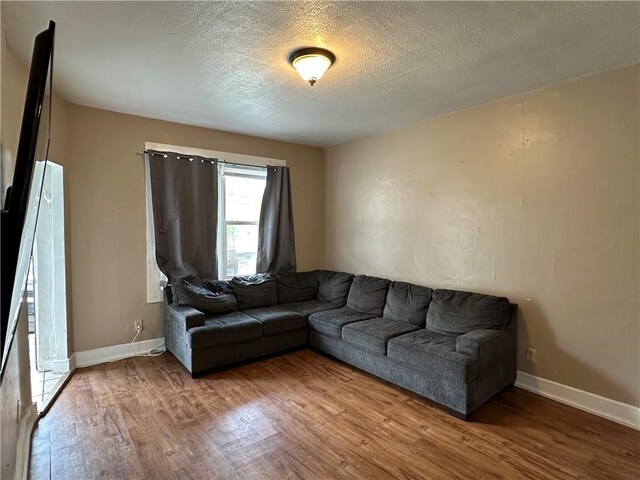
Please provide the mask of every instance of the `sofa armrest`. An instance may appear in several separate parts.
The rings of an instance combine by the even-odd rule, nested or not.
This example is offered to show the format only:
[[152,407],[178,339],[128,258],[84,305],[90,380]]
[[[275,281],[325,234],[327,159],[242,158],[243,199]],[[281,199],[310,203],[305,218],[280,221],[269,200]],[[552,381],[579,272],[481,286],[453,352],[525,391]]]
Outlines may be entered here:
[[203,326],[205,322],[205,317],[204,313],[190,306],[180,306],[172,304],[166,307],[166,313],[167,321],[175,322],[179,325],[184,325],[185,330],[198,326]]
[[506,354],[511,351],[511,336],[509,330],[487,329],[477,329],[457,337],[456,342],[456,351],[466,356],[476,359],[494,355],[500,355],[500,351],[505,353],[505,361],[510,361],[510,357]]
[[514,384],[517,372],[516,361],[516,336],[515,321],[508,329],[477,329],[457,337],[456,342],[456,351],[461,354],[474,359],[477,367],[477,376],[475,389],[470,402],[472,410],[486,401],[503,389]]

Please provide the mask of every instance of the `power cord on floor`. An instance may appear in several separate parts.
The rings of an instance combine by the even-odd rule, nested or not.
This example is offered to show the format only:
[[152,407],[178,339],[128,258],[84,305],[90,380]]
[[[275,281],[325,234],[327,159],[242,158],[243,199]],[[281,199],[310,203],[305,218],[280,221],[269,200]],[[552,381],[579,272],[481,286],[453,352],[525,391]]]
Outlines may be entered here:
[[140,334],[142,330],[141,328],[137,328],[136,333],[130,344],[132,356],[137,357],[154,357],[159,356],[166,352],[166,348],[163,343],[162,348],[152,350],[144,354],[140,354],[135,352],[133,347],[136,340]]

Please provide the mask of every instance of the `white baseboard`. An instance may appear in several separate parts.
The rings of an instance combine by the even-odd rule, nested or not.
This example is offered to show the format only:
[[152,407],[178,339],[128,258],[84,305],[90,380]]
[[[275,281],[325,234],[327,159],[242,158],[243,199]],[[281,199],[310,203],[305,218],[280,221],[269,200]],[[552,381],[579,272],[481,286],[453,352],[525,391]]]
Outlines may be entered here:
[[145,355],[153,350],[163,348],[164,342],[164,337],[136,342],[132,346],[130,343],[117,345],[79,352],[74,353],[75,361],[75,366],[79,368],[109,362],[120,360],[134,356],[134,351],[136,355]]
[[518,370],[515,386],[519,387],[537,394],[557,401],[636,429],[640,430],[640,408],[620,402],[559,383],[522,372]]
[[25,410],[20,418],[18,438],[16,450],[15,478],[18,480],[26,480],[28,475],[32,431],[38,419],[38,415],[37,408],[35,403],[31,403]]
[[69,358],[65,359],[59,359],[51,361],[51,369],[53,373],[59,374],[63,374],[75,370],[75,358],[73,354]]

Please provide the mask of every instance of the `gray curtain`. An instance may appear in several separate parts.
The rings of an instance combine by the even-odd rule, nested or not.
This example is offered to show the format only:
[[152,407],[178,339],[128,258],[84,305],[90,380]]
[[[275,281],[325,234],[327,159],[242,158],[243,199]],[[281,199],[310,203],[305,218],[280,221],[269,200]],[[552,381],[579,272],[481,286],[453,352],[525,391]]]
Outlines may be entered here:
[[205,280],[217,279],[216,237],[218,210],[218,201],[217,160],[195,156],[190,156],[167,152],[149,151],[150,176],[157,265],[174,285],[180,278],[191,277]]
[[257,260],[257,272],[279,273],[296,271],[295,245],[289,167],[267,167],[267,173],[266,184],[260,213]]

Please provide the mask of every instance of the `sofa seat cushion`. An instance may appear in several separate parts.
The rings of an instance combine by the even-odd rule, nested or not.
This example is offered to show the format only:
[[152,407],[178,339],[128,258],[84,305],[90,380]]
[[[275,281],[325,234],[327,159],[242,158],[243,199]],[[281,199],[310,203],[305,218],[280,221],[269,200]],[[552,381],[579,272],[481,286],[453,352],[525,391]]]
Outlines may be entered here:
[[363,275],[358,275],[353,280],[347,297],[346,306],[356,311],[370,314],[370,317],[380,317],[382,314],[390,281],[386,279]]
[[338,308],[335,304],[323,301],[317,300],[312,300],[308,301],[287,303],[282,304],[281,306],[288,310],[296,312],[304,315],[308,317],[309,316],[314,313]]
[[387,354],[389,358],[405,364],[425,373],[425,380],[430,374],[443,376],[468,383],[477,378],[477,365],[474,359],[456,352],[456,337],[441,334],[425,329],[421,329],[390,339],[387,344]]
[[268,307],[246,310],[242,312],[256,319],[262,323],[263,327],[263,335],[273,335],[300,329],[307,326],[307,318],[302,314],[288,310],[281,306],[277,305]]
[[419,327],[409,323],[395,321],[383,318],[375,318],[348,324],[342,329],[342,338],[348,342],[369,351],[382,355],[387,354],[387,342],[392,338],[412,331],[419,330]]
[[510,304],[507,298],[462,291],[446,290],[436,290],[433,294],[431,303],[427,312],[426,327],[430,330],[444,334],[457,335],[464,334],[479,329],[504,328],[509,322]]
[[321,333],[329,335],[338,338],[342,338],[342,327],[348,324],[372,318],[372,315],[353,310],[348,307],[339,308],[315,313],[309,316],[309,327]]
[[191,348],[200,348],[221,345],[239,343],[249,341],[258,338],[262,336],[263,326],[261,322],[245,313],[236,311],[206,318],[203,326],[194,327],[188,330],[189,341]]

